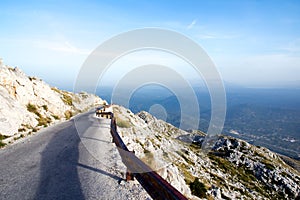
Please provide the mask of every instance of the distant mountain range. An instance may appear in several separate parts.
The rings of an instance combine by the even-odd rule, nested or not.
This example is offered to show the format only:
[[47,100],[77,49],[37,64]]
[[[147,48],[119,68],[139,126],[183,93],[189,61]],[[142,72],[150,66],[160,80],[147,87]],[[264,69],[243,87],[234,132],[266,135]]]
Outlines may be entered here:
[[[300,160],[300,89],[294,88],[247,88],[238,86],[233,84],[227,83],[226,91],[227,99],[227,110],[225,123],[223,133],[229,135],[243,139],[253,144],[269,148],[276,152]],[[166,114],[158,111],[151,113],[158,118],[163,118],[167,114],[166,121],[179,128],[181,115],[180,110],[180,105],[177,97],[165,88],[153,85],[149,85],[141,88],[134,92],[130,100],[129,107],[135,114],[141,111],[149,111],[152,105],[157,104],[161,105],[165,109]],[[211,113],[210,95],[206,87],[194,87],[198,99],[200,112],[200,119],[199,130],[206,132],[210,121]],[[108,101],[110,101],[112,90],[109,88],[103,88],[96,93]],[[120,100],[123,94],[118,94]]]

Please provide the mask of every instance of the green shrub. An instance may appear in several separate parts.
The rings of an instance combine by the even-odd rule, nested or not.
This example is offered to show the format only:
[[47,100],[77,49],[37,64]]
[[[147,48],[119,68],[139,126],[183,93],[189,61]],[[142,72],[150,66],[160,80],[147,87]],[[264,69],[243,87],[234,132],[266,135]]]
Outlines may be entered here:
[[3,140],[9,137],[10,136],[7,136],[0,134],[0,140]]
[[52,90],[60,94],[61,94],[61,91],[58,89],[54,87],[52,87],[51,90]]
[[49,123],[53,122],[52,121],[51,118],[47,117],[46,118],[44,117],[40,117],[38,120],[38,126],[42,126],[47,127]]
[[56,115],[52,115],[52,116],[55,120],[59,120],[60,118],[60,117]]
[[27,105],[27,109],[29,112],[33,112],[33,113],[37,112],[37,107],[35,105],[28,103]]
[[7,136],[0,134],[0,148],[4,147],[4,146],[7,144],[2,141],[2,140],[7,138],[10,136]]
[[37,132],[39,129],[35,127],[32,129],[32,132]]
[[54,87],[51,88],[51,89],[56,92],[62,95],[62,96],[61,98],[64,103],[71,106],[73,105],[73,101],[71,96],[65,91],[60,90]]
[[36,77],[28,77],[30,81],[37,80]]
[[6,143],[2,142],[2,140],[0,140],[0,148],[4,147],[5,145],[6,147]]
[[27,109],[28,111],[33,113],[37,115],[39,117],[41,117],[41,115],[38,111],[37,107],[35,105],[28,103],[27,105]]
[[25,132],[27,130],[24,128],[20,128],[19,127],[18,132]]
[[63,93],[63,95],[62,99],[64,103],[70,106],[74,105],[73,104],[73,102],[71,96],[70,96],[67,94]]
[[73,115],[72,111],[68,110],[67,111],[66,110],[64,114],[66,119],[69,120]]
[[152,153],[148,150],[146,149],[144,149],[144,150],[144,154]]
[[44,105],[42,106],[45,111],[48,111],[48,106],[46,105]]
[[205,186],[202,182],[201,183],[197,177],[194,181],[189,184],[192,194],[201,198],[205,198],[206,196],[206,194],[207,190]]

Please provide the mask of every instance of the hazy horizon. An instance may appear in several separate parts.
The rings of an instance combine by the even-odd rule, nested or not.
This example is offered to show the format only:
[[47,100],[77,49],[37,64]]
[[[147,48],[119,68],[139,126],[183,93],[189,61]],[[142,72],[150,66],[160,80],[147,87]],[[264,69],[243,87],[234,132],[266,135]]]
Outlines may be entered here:
[[[300,3],[296,1],[239,1],[235,0],[222,2],[218,1],[174,1],[124,1],[120,2],[102,1],[79,1],[75,3],[70,1],[59,2],[53,1],[17,1],[1,1],[0,21],[2,28],[0,35],[0,56],[7,65],[18,66],[27,74],[33,76],[38,76],[50,84],[62,88],[72,88],[81,67],[91,52],[103,42],[120,33],[147,27],[155,27],[175,31],[188,37],[200,45],[212,60],[224,81],[245,87],[255,87],[259,88],[274,87],[299,87],[300,83],[300,45]],[[195,74],[188,69],[192,67],[176,56],[163,52],[142,50],[123,56],[110,65],[114,70],[108,71],[107,78],[116,80],[134,67],[147,64],[162,64],[167,65],[193,79]]]

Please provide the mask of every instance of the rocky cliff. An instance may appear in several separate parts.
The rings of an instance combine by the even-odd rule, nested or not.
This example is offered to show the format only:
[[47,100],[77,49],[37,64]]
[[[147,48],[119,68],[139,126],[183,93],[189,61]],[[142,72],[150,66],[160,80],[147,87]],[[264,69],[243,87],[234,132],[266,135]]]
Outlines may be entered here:
[[5,143],[10,143],[21,137],[24,137],[35,132],[41,128],[48,126],[56,122],[68,119],[78,113],[86,110],[98,104],[102,104],[104,101],[95,95],[84,93],[84,92],[76,94],[58,89],[50,86],[40,79],[36,77],[31,77],[26,75],[17,67],[13,68],[3,64],[2,60],[0,60],[0,132],[1,146],[5,146]]
[[244,141],[235,138],[223,136],[218,136],[208,154],[204,153],[200,148],[204,139],[205,134],[198,131],[188,132],[183,131],[161,120],[158,120],[146,112],[141,112],[135,115],[129,109],[114,105],[114,113],[116,117],[119,133],[130,150],[134,150],[136,155],[159,173],[159,174],[190,199],[296,199],[300,199],[300,174],[294,169],[289,166],[276,154],[265,148],[251,145]]

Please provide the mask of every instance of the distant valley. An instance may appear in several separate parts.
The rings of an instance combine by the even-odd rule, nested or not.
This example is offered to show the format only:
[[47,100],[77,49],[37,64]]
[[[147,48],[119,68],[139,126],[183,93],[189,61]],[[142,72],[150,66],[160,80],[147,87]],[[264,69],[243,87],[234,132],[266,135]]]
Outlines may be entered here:
[[[245,88],[228,86],[226,87],[227,103],[227,110],[225,123],[223,131],[224,134],[243,139],[254,145],[266,147],[276,152],[299,160],[300,158],[300,103],[300,89],[295,88],[291,89],[282,88],[278,89]],[[166,116],[166,121],[178,127],[180,123],[180,119],[181,115],[179,102],[176,96],[170,91],[165,88],[159,86],[149,85],[141,88],[134,92],[129,103],[129,108],[135,113],[139,112],[143,110],[148,111],[158,118],[162,119]],[[194,87],[198,99],[200,111],[200,117],[199,130],[206,132],[210,121],[211,113],[210,106],[211,108],[209,92],[206,88],[200,88]],[[97,94],[110,102],[112,89],[108,88],[102,89]],[[160,104],[165,110],[166,114],[159,110],[150,110],[154,104]],[[120,93],[118,98],[122,98]],[[118,104],[119,102],[113,102]]]

